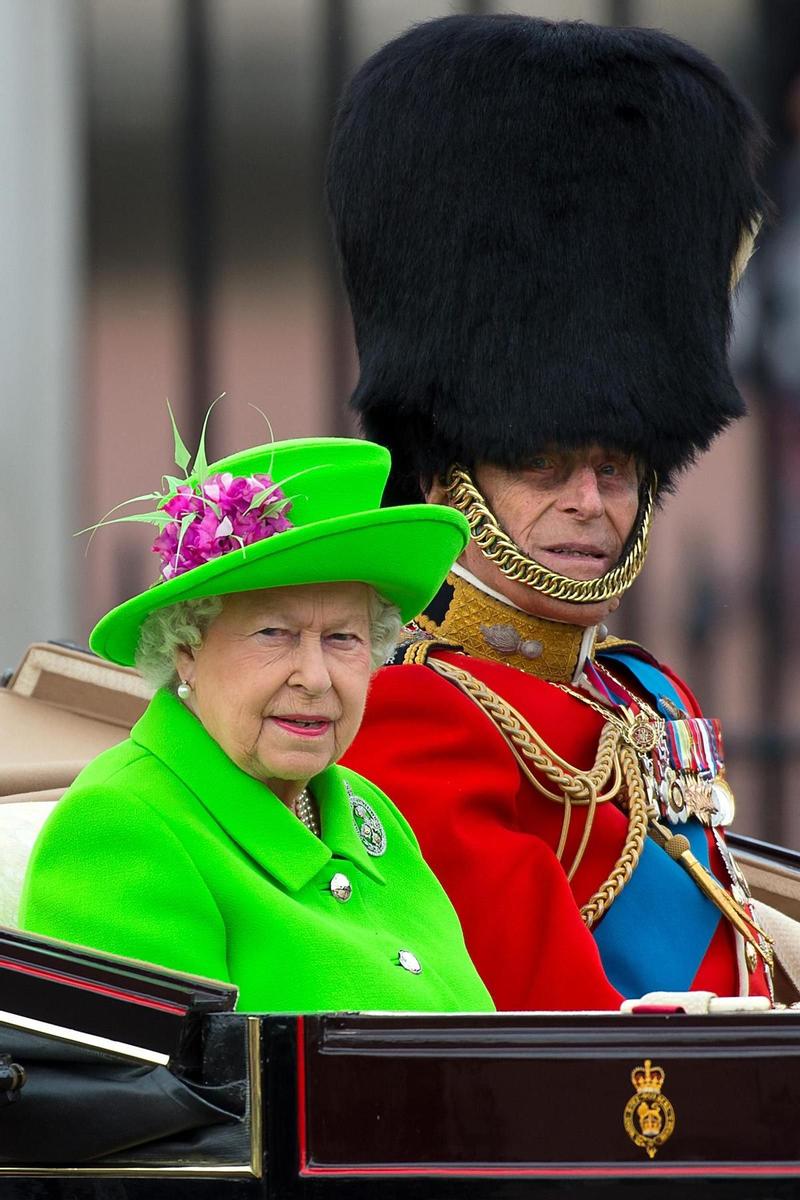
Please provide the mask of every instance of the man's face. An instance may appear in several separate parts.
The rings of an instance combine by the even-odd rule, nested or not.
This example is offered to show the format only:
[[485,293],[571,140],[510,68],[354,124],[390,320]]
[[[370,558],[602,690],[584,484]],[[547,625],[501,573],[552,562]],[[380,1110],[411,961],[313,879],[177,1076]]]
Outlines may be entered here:
[[[576,450],[552,449],[533,457],[525,468],[511,470],[489,464],[480,464],[472,475],[499,523],[525,555],[555,572],[581,581],[599,577],[616,565],[636,520],[639,502],[639,475],[634,457],[592,445]],[[549,598],[523,584],[508,580],[471,540],[460,562],[474,575],[530,614],[586,626],[599,622],[619,605],[616,600],[586,606]],[[435,487],[428,499],[437,499]]]

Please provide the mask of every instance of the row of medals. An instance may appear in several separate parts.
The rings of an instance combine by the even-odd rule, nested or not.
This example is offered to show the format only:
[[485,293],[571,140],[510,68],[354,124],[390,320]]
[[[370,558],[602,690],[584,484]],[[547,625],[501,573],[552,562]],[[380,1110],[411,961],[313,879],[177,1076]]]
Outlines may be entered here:
[[640,713],[631,722],[628,739],[638,753],[651,815],[664,818],[674,825],[685,822],[693,816],[706,826],[725,827],[732,823],[735,811],[734,796],[720,768],[703,774],[682,768],[678,771],[670,761],[665,742],[666,725],[662,718],[649,719]]
[[[731,824],[734,816],[735,804],[733,793],[718,767],[716,773],[707,777],[684,769],[678,771],[669,763],[665,737],[666,727],[664,720],[648,718],[641,712],[631,721],[627,736],[639,759],[651,816],[664,819],[674,826],[686,822],[691,816],[713,829],[715,841],[729,876],[731,896],[753,917],[752,899],[747,881],[722,835],[722,828]],[[749,971],[755,970],[758,956],[753,946],[746,942],[745,954]],[[771,989],[771,971],[768,975]]]

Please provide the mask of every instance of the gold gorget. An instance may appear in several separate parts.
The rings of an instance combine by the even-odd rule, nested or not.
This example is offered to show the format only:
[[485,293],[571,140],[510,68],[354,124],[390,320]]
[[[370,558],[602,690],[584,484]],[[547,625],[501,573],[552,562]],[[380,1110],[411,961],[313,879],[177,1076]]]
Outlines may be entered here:
[[452,590],[452,597],[441,621],[434,620],[429,613],[422,614],[416,622],[423,630],[445,641],[457,643],[468,653],[477,657],[503,663],[550,682],[571,682],[577,668],[586,629],[580,626],[552,621],[527,614],[494,598],[455,574],[449,573],[445,587]]

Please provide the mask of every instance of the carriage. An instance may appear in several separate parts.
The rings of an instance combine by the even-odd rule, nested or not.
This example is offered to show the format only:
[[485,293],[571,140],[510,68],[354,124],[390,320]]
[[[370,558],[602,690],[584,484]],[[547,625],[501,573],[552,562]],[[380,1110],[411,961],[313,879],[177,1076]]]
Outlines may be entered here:
[[[800,1015],[790,956],[778,970],[778,991],[787,1007],[768,1011],[703,996],[632,1003],[621,1013],[537,1013],[443,1016],[380,1013],[256,1014],[235,1012],[236,989],[17,932],[18,893],[30,847],[45,816],[87,760],[124,737],[149,698],[137,672],[105,663],[74,646],[46,643],[31,646],[0,694],[0,1197],[299,1198],[545,1197],[570,1193],[656,1197],[702,1180],[707,1197],[794,1197],[800,1186]],[[731,836],[754,894],[773,923],[800,917],[800,855]]]

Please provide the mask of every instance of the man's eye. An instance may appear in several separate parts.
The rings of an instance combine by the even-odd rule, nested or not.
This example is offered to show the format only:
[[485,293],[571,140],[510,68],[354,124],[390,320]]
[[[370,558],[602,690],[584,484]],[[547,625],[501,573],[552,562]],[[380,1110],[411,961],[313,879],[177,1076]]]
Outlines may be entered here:
[[529,466],[530,470],[544,470],[549,469],[552,465],[552,460],[546,456],[542,455],[543,456],[537,456],[530,461]]
[[627,460],[612,460],[602,463],[597,469],[597,473],[605,478],[615,479],[627,483],[638,483],[636,464],[631,458]]

